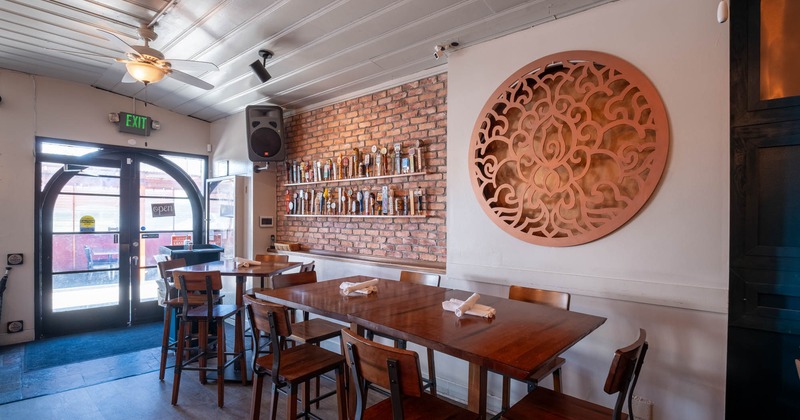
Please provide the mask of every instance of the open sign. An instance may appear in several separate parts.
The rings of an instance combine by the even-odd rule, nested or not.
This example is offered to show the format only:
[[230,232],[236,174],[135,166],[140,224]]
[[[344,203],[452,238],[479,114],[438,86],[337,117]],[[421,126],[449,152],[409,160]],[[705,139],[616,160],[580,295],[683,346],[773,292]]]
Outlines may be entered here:
[[156,218],[157,217],[168,217],[175,216],[175,212],[174,203],[165,203],[161,204],[151,204],[152,213],[152,217]]

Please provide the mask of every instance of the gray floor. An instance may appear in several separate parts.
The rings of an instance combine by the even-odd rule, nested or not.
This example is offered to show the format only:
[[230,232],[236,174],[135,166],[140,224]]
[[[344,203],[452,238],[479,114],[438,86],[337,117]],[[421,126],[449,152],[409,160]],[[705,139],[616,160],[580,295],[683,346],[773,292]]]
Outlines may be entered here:
[[[179,401],[177,407],[170,404],[172,388],[173,370],[169,368],[164,382],[159,381],[157,371],[94,385],[82,386],[78,388],[0,405],[0,419],[183,419],[241,419],[248,418],[252,387],[234,383],[226,383],[224,408],[218,408],[216,402],[216,383],[210,382],[206,385],[199,384],[197,372],[185,372],[181,381]],[[336,401],[330,398],[322,402],[320,409],[313,411],[323,419],[336,419]],[[60,379],[56,371],[51,378],[44,378],[33,387],[47,388],[51,382],[58,382],[72,375],[68,374],[75,366],[56,367],[66,376]],[[268,383],[265,383],[265,391],[262,401],[262,418],[266,418],[269,409],[270,395]],[[278,418],[285,418],[285,396],[280,397]],[[111,361],[82,362],[83,367],[93,363],[105,366]],[[329,381],[323,381],[323,387],[333,389]],[[148,358],[148,353],[133,356]]]

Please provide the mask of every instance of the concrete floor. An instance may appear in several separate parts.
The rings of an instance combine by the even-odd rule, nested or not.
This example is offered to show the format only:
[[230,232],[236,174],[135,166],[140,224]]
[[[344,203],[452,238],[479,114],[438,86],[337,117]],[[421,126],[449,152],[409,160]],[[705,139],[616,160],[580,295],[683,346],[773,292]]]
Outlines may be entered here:
[[[173,370],[168,369],[165,380],[159,381],[157,371],[55,393],[0,405],[0,419],[107,419],[111,420],[122,419],[243,419],[249,416],[252,387],[230,382],[225,385],[225,404],[223,408],[217,408],[216,383],[210,382],[206,385],[199,384],[197,372],[184,372],[181,383],[178,405],[173,407],[170,403],[172,390]],[[312,411],[323,419],[336,419],[336,402],[334,398],[328,398],[321,403],[320,409]],[[265,391],[262,400],[262,419],[267,416],[271,399],[267,377],[265,381]],[[280,396],[278,418],[285,418],[286,397]],[[333,389],[333,384],[323,379],[323,389]],[[70,368],[64,366],[62,372],[67,372]],[[45,379],[40,385],[47,386]]]

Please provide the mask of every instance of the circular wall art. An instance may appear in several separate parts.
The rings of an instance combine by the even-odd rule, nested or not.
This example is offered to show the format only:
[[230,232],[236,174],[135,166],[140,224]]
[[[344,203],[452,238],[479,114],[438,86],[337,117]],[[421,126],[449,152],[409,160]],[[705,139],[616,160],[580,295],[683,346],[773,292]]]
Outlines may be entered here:
[[634,66],[616,56],[590,51],[569,51],[544,57],[529,64],[510,77],[493,93],[480,113],[472,134],[469,155],[469,169],[473,189],[483,209],[493,222],[506,232],[529,243],[548,246],[571,246],[587,243],[609,234],[626,223],[642,208],[656,188],[666,166],[670,135],[665,107],[653,84]]

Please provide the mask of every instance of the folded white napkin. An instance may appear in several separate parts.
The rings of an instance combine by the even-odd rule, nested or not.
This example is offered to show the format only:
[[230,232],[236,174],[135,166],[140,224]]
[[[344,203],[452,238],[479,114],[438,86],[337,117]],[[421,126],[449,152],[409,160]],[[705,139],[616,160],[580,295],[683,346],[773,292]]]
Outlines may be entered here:
[[458,318],[465,314],[487,318],[491,318],[495,316],[496,310],[489,306],[478,304],[476,303],[480,296],[476,292],[465,301],[457,299],[451,299],[448,301],[442,302],[443,309],[455,313]]
[[236,266],[237,268],[242,267],[258,266],[261,265],[261,262],[253,260],[251,260],[239,257],[235,257]]
[[378,278],[358,283],[344,282],[340,284],[340,290],[342,294],[346,295],[354,292],[364,294],[369,294],[377,291]]

